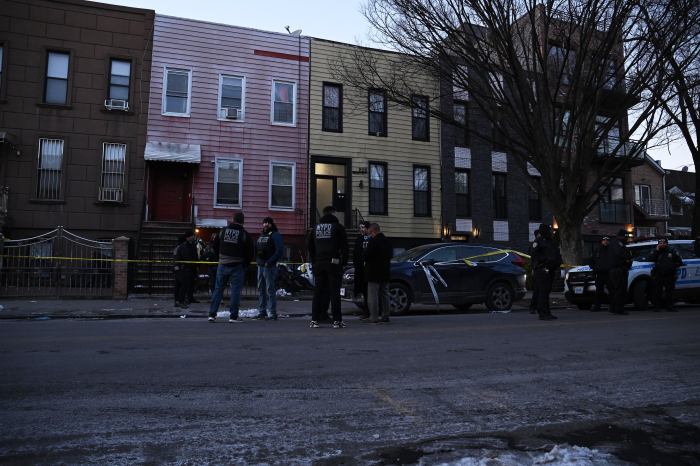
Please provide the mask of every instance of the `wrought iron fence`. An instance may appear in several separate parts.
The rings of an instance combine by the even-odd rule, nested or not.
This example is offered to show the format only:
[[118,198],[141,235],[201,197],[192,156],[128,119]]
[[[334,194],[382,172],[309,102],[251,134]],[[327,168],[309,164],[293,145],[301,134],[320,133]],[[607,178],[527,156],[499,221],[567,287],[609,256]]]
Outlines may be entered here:
[[113,284],[113,247],[111,242],[94,241],[74,234],[59,226],[57,229],[34,237],[16,240],[5,240],[0,243],[0,296],[7,297],[111,297]]

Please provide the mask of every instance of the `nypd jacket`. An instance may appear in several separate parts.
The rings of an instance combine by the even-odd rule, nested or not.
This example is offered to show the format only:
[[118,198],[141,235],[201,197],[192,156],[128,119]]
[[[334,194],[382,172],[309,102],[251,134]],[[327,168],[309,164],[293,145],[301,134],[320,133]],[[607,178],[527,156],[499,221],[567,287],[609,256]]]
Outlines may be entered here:
[[307,247],[309,254],[310,261],[313,263],[336,263],[343,266],[347,264],[348,260],[348,246],[346,233],[345,229],[333,214],[323,215],[307,239]]
[[282,236],[275,227],[270,231],[266,233],[262,233],[256,242],[256,263],[260,266],[275,266],[283,254],[284,246]]
[[219,263],[223,265],[247,264],[250,263],[253,257],[253,242],[251,237],[241,224],[231,223],[220,231]]

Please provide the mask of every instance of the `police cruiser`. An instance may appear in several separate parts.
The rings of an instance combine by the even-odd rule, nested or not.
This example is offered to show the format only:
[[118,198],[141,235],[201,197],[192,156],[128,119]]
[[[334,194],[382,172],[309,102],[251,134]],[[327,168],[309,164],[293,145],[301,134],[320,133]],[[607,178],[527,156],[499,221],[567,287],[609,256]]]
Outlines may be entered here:
[[[633,263],[628,275],[628,302],[633,303],[636,309],[643,310],[648,308],[652,293],[651,282],[651,271],[654,264],[647,259],[658,243],[657,241],[645,241],[626,245],[633,258]],[[676,300],[693,303],[700,303],[700,259],[695,255],[692,240],[669,240],[669,246],[677,251],[683,260],[683,266],[678,269],[674,296]],[[595,275],[590,266],[580,266],[569,269],[565,277],[565,296],[568,302],[574,304],[580,309],[590,309],[594,302],[596,288],[595,283]]]

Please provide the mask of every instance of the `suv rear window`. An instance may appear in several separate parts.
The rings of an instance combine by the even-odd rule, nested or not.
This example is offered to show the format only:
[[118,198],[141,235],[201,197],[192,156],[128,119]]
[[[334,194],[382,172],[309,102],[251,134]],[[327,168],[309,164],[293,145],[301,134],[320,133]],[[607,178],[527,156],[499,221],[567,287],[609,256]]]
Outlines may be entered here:
[[647,246],[631,247],[628,248],[631,254],[634,261],[643,262],[648,261],[648,257],[655,248],[655,245],[651,245]]

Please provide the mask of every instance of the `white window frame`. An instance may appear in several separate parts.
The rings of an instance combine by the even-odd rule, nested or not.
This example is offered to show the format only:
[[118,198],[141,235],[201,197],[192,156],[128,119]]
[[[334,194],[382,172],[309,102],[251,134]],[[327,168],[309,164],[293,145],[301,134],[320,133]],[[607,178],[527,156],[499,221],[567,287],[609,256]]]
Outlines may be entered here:
[[[241,209],[243,205],[243,158],[227,157],[216,157],[214,161],[214,174],[213,207],[220,209]],[[239,203],[236,205],[217,204],[218,194],[218,166],[219,162],[235,162],[239,163],[239,178],[238,182],[239,186]]]
[[[235,123],[240,123],[244,122],[245,118],[246,92],[246,78],[244,75],[226,74],[223,73],[219,75],[219,82],[217,104],[217,119],[220,121],[227,121]],[[241,98],[241,117],[237,120],[229,119],[222,117],[222,113],[221,100],[222,96],[223,82],[224,78],[232,78],[241,79],[242,83]]]
[[[296,162],[290,162],[271,160],[269,166],[268,201],[268,206],[269,210],[278,211],[295,211],[296,182]],[[292,178],[291,182],[292,192],[292,204],[290,207],[280,206],[275,206],[272,204],[273,170],[273,166],[283,166],[292,167]]]
[[[98,200],[102,202],[114,202],[119,203],[124,202],[127,167],[126,169],[128,149],[127,144],[119,143],[103,142],[102,160],[100,176],[99,195]],[[115,199],[111,199],[104,195],[106,189],[103,183],[105,174],[105,170],[109,165],[109,161],[105,159],[108,146],[119,146],[123,148],[123,156],[121,178],[121,186],[117,188],[111,188],[119,191]],[[111,174],[118,174],[112,171]]]
[[[192,69],[188,68],[183,68],[175,66],[168,66],[164,66],[162,94],[162,115],[178,117],[190,117],[191,112],[192,90]],[[185,71],[188,73],[188,92],[186,113],[170,112],[166,112],[168,75],[168,70]]]
[[[270,101],[271,105],[270,112],[270,121],[272,125],[281,126],[295,127],[297,120],[297,83],[296,81],[281,79],[273,79],[272,83]],[[293,108],[292,117],[293,115],[292,123],[278,122],[274,120],[275,98],[275,85],[279,83],[280,84],[291,84],[293,87],[293,97],[292,102]]]

